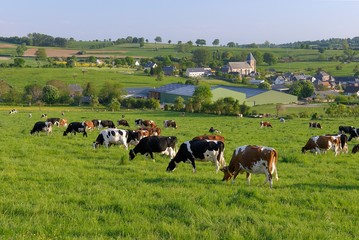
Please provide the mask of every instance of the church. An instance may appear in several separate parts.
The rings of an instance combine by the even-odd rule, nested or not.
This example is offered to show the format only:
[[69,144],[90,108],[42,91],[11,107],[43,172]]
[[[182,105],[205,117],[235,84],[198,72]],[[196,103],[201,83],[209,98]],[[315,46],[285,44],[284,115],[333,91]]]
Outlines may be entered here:
[[228,64],[226,67],[226,72],[229,73],[238,73],[239,75],[246,76],[250,75],[251,73],[255,73],[256,71],[256,61],[252,53],[249,53],[247,57],[246,61],[242,62],[228,62]]

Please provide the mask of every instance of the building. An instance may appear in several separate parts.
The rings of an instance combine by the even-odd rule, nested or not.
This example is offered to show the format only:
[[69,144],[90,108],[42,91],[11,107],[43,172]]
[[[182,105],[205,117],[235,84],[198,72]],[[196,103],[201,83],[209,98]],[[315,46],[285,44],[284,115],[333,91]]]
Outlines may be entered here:
[[212,74],[212,72],[211,68],[187,68],[185,75],[185,76],[190,77],[199,77],[208,76]]
[[[297,96],[277,91],[271,90],[267,90],[255,88],[249,88],[226,86],[215,86],[211,88],[213,96],[211,101],[215,101],[221,98],[231,97],[237,100],[241,103],[245,102],[249,106],[260,105],[265,104],[269,104],[284,103],[282,104],[297,102],[298,99]],[[195,85],[181,84],[169,84],[162,87],[151,89],[148,96],[159,100],[161,104],[170,103],[174,103],[176,98],[180,96],[181,97],[186,100],[191,97],[192,97],[196,87]]]
[[242,62],[229,62],[227,66],[223,69],[229,73],[236,73],[243,76],[249,76],[251,73],[256,72],[256,61],[252,54],[253,53],[249,53],[247,57],[246,61]]

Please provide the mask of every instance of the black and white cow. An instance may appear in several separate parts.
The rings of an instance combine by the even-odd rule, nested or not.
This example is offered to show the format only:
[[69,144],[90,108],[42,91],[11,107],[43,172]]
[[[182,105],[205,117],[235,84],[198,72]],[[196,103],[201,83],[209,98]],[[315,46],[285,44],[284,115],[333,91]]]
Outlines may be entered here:
[[339,133],[351,134],[350,133],[350,131],[354,129],[356,129],[352,126],[339,126]]
[[77,133],[82,133],[84,134],[82,135],[87,137],[86,126],[84,123],[85,122],[71,122],[68,126],[66,130],[64,131],[63,136],[67,136],[68,133],[73,133],[75,136],[77,131]]
[[224,157],[224,144],[222,141],[204,140],[190,140],[182,143],[176,155],[170,162],[167,168],[167,171],[172,171],[176,168],[177,164],[181,162],[181,161],[185,162],[189,161],[192,165],[194,174],[196,172],[195,159],[207,161],[211,161],[216,164],[216,172],[218,172],[220,168],[226,165]]
[[60,122],[60,118],[47,118],[47,122],[51,122],[52,124],[58,126],[59,128]]
[[46,132],[47,135],[52,132],[52,124],[53,123],[49,122],[40,121],[35,123],[33,128],[30,132],[30,134],[32,134],[42,132]]
[[170,156],[170,158],[172,158],[176,155],[175,148],[177,141],[177,137],[173,136],[148,136],[150,137],[145,137],[141,139],[139,143],[136,145],[134,149],[130,150],[129,155],[129,159],[132,160],[134,159],[137,153],[141,153],[142,155],[146,154],[147,155],[149,154],[154,161],[153,153],[157,153],[164,154]]
[[359,138],[359,129],[355,128],[351,129],[350,129],[349,133],[350,135],[348,141],[350,141],[354,138]]
[[100,145],[104,145],[108,147],[113,144],[114,145],[124,145],[124,146],[127,151],[128,147],[128,144],[132,144],[134,145],[138,144],[138,143],[140,139],[140,135],[138,132],[130,130],[125,130],[113,128],[109,128],[101,131],[96,140],[93,144],[93,147],[96,148],[100,146]]
[[92,120],[92,121],[94,125],[94,127],[97,127],[99,129],[106,127],[111,128],[116,128],[116,127],[112,120],[97,120],[96,119]]
[[19,112],[15,109],[11,109],[9,112],[9,114],[15,114]]

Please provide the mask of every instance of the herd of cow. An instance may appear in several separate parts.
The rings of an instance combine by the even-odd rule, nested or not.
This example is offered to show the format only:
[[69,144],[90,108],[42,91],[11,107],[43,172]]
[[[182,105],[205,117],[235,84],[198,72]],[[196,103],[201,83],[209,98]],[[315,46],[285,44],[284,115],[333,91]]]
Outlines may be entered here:
[[[272,188],[272,174],[278,180],[277,168],[278,152],[273,148],[262,146],[251,145],[239,146],[233,152],[229,165],[227,165],[224,158],[225,140],[223,136],[213,134],[221,132],[211,127],[209,131],[212,135],[205,135],[197,136],[190,140],[183,142],[176,152],[177,136],[161,136],[161,130],[153,120],[148,120],[136,119],[134,123],[138,129],[134,130],[125,130],[117,128],[113,121],[109,120],[97,120],[67,123],[66,119],[56,118],[47,118],[47,120],[36,122],[30,134],[41,132],[52,133],[52,126],[68,126],[62,135],[81,133],[87,137],[87,130],[102,129],[93,144],[93,148],[95,149],[102,145],[108,147],[112,145],[123,145],[127,151],[130,144],[135,146],[129,152],[129,159],[133,160],[138,153],[149,156],[154,160],[153,152],[167,155],[171,158],[166,171],[174,171],[180,162],[190,162],[195,173],[196,167],[195,160],[212,161],[216,166],[216,172],[221,171],[224,173],[223,181],[227,181],[233,178],[233,182],[239,173],[247,172],[246,178],[249,185],[251,174],[265,174],[267,181]],[[333,150],[336,156],[339,152],[348,152],[348,146],[347,142],[353,138],[359,137],[359,129],[347,126],[340,126],[338,134],[311,137],[302,149],[302,152],[310,151],[316,153],[325,152],[329,150]],[[162,123],[164,128],[172,128],[177,129],[177,123],[173,120],[166,120]],[[125,119],[117,120],[117,126],[123,126],[130,127],[130,125]],[[260,121],[260,127],[272,127],[270,122]],[[320,124],[311,122],[308,127],[321,128]],[[353,154],[359,150],[359,144],[352,149]],[[346,134],[350,135],[349,140]]]

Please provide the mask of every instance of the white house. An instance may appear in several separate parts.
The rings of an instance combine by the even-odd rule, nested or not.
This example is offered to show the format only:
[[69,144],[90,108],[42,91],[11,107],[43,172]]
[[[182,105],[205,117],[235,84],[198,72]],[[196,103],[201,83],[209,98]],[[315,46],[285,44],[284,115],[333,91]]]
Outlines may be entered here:
[[198,77],[207,76],[211,75],[212,71],[211,73],[211,68],[187,68],[185,75],[188,77]]

